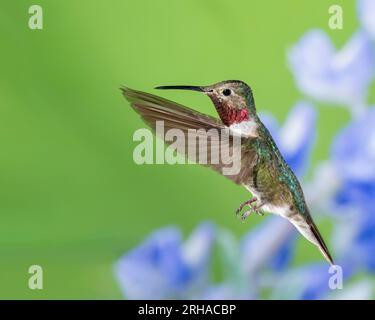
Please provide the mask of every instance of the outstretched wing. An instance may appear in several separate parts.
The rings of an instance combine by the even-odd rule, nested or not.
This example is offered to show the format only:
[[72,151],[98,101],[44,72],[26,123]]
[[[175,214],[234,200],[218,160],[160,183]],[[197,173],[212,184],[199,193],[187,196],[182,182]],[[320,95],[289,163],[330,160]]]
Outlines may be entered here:
[[[164,128],[165,132],[170,129],[179,129],[185,139],[176,139],[173,143],[173,147],[189,159],[202,164],[202,159],[206,159],[206,163],[203,163],[238,184],[242,184],[248,181],[251,177],[252,173],[252,169],[257,160],[257,155],[250,147],[242,148],[245,143],[248,147],[251,143],[250,138],[236,137],[231,134],[228,129],[220,120],[196,111],[176,103],[154,95],[124,87],[121,88],[123,94],[132,107],[151,128],[155,131],[156,127],[156,122],[163,121]],[[239,165],[238,170],[227,170],[234,164]],[[195,139],[187,139],[193,131],[195,135]],[[171,140],[165,143],[172,144]],[[223,152],[223,150],[229,150],[230,152]],[[165,141],[165,137],[160,137]],[[199,143],[205,141],[207,143]],[[183,146],[179,145],[183,142]]]

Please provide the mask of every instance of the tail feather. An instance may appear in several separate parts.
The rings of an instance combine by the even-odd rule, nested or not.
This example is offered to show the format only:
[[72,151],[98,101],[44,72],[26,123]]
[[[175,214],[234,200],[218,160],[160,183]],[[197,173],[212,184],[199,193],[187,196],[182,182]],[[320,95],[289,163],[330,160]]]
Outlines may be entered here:
[[322,254],[328,262],[332,265],[334,265],[334,262],[326,245],[318,229],[313,221],[311,220],[309,224],[311,231],[315,237],[316,240],[318,244],[316,244]]
[[324,258],[332,265],[334,265],[334,262],[324,241],[317,227],[309,215],[306,220],[305,218],[301,219],[301,215],[297,215],[298,219],[292,219],[290,220],[292,223],[305,238],[317,246]]

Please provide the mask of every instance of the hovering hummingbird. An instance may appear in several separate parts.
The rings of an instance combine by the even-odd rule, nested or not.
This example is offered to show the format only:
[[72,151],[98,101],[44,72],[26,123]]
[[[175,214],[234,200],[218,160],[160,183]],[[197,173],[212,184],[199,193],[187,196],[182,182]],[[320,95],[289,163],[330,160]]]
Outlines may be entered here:
[[[166,127],[179,129],[187,134],[189,129],[219,129],[228,129],[232,135],[241,135],[241,167],[238,173],[234,175],[225,175],[237,184],[244,186],[252,195],[250,199],[241,204],[235,213],[239,215],[245,206],[250,209],[240,215],[243,220],[253,212],[263,216],[263,210],[276,214],[289,220],[303,236],[315,245],[330,264],[335,264],[323,239],[309,212],[300,183],[293,172],[283,158],[270,133],[258,117],[251,88],[242,81],[230,80],[207,86],[159,86],[154,89],[177,89],[198,91],[208,96],[212,101],[220,118],[220,120],[175,103],[157,96],[123,87],[122,92],[133,108],[153,130],[157,121],[164,121]],[[220,172],[220,165],[210,165],[216,172]]]

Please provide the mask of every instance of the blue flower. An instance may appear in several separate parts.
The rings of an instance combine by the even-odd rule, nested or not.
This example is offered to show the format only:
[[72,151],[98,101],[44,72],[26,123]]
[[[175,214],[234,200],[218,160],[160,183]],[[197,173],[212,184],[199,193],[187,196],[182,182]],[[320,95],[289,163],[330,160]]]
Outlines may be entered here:
[[344,221],[338,221],[334,230],[333,239],[333,243],[335,244],[336,254],[340,256],[341,260],[346,262],[347,265],[358,271],[364,271],[375,272],[375,257],[373,253],[375,252],[375,235],[374,231],[375,225],[375,208],[370,211],[364,212],[357,212],[352,215],[347,215]]
[[280,271],[285,270],[290,261],[293,252],[296,235],[296,230],[288,221],[279,217],[272,216],[267,218],[244,236],[239,244],[231,232],[224,230],[220,230],[217,234],[217,242],[222,264],[223,276],[223,281],[219,284],[211,285],[201,298],[208,299],[254,299],[259,298],[263,285],[261,280],[262,274],[266,271]]
[[330,298],[337,300],[373,300],[374,294],[374,285],[372,281],[368,279],[364,278],[353,283],[350,283],[343,288],[343,290],[336,290],[331,294]]
[[312,264],[293,269],[281,275],[279,279],[275,279],[275,285],[272,293],[271,298],[276,299],[300,299],[305,300],[322,299],[327,293],[329,289],[328,284],[329,278],[328,265],[323,263],[319,263],[317,264]]
[[366,114],[357,119],[339,133],[334,142],[332,148],[332,160],[341,181],[341,186],[338,190],[334,198],[334,202],[339,213],[350,213],[345,216],[345,221],[336,225],[335,232],[335,239],[341,255],[345,259],[351,261],[354,266],[367,268],[368,270],[375,271],[375,235],[374,231],[375,225],[375,107],[367,110]]
[[362,26],[364,30],[370,34],[373,39],[375,39],[375,18],[374,20],[375,12],[375,2],[372,0],[359,0],[358,3],[358,15]]
[[364,266],[368,271],[375,272],[375,231],[375,210],[374,208],[367,218],[362,220],[359,226],[353,242],[351,247],[352,252],[348,252],[346,256],[351,256],[355,255],[358,262]]
[[239,292],[237,287],[232,283],[227,283],[225,282],[220,284],[211,286],[204,294],[201,298],[204,300],[248,300],[256,298],[249,293]]
[[251,278],[264,268],[270,266],[274,268],[274,270],[284,270],[290,261],[292,257],[297,232],[291,223],[281,217],[273,216],[268,218],[253,229],[242,239],[241,246],[241,262],[243,269],[247,276]]
[[332,146],[332,161],[342,182],[341,188],[336,195],[336,201],[338,205],[349,206],[367,211],[375,206],[375,109],[371,108],[364,114],[353,122],[339,133]]
[[172,227],[168,227],[155,232],[139,246],[123,256],[118,262],[115,267],[115,272],[124,295],[129,299],[157,299],[180,298],[188,298],[194,295],[205,287],[207,279],[207,271],[212,245],[214,238],[214,228],[212,224],[208,223],[203,223],[197,228],[186,242],[182,243],[180,231],[176,228]]
[[316,112],[312,104],[300,101],[296,104],[289,114],[283,126],[280,128],[276,120],[272,116],[267,114],[261,115],[262,120],[271,133],[280,149],[286,161],[297,175],[301,176],[305,173],[309,163],[310,154],[315,141],[316,129]]
[[372,45],[365,32],[357,32],[340,51],[336,52],[335,48],[326,34],[320,30],[312,30],[303,36],[301,40],[291,49],[288,56],[290,67],[294,75],[296,83],[300,90],[309,96],[319,101],[337,104],[344,104],[351,108],[354,113],[360,113],[363,109],[364,102],[366,98],[369,84],[373,78],[374,70],[374,58]]
[[274,278],[273,288],[271,296],[272,299],[289,299],[308,300],[325,299],[330,297],[336,287],[337,286],[330,288],[330,278],[333,285],[337,285],[337,280],[342,281],[343,288],[345,288],[345,280],[349,278],[353,270],[345,265],[340,266],[340,269],[334,269],[325,263],[317,263],[315,264],[310,264],[289,270],[275,279]]

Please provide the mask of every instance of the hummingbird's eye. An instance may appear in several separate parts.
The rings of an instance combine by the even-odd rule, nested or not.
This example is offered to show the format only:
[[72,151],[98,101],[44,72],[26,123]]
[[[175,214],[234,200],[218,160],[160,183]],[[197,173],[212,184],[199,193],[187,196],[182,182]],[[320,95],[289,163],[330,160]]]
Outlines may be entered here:
[[231,95],[231,90],[229,89],[224,89],[222,93],[223,93],[224,96],[228,96]]

